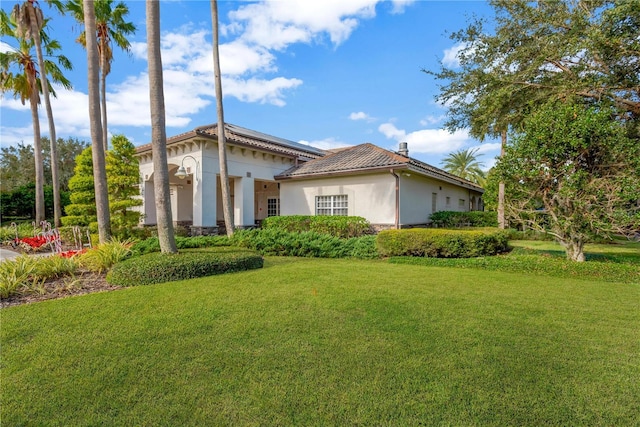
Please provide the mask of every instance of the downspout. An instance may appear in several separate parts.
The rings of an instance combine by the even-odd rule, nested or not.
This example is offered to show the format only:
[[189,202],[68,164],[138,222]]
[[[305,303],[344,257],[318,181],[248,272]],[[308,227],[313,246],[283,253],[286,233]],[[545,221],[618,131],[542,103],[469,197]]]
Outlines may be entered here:
[[395,177],[395,229],[399,229],[400,227],[399,221],[400,207],[400,192],[399,194],[400,186],[400,178],[394,171],[394,169],[390,169],[390,173]]

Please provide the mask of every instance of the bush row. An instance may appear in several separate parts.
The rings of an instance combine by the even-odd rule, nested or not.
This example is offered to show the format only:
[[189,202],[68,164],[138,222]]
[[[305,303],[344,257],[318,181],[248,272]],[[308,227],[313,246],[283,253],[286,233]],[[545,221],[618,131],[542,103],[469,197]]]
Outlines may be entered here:
[[430,218],[434,225],[453,228],[454,227],[468,226],[473,227],[497,227],[497,216],[496,212],[488,211],[487,212],[481,211],[462,212],[450,211],[440,211],[431,214]]
[[128,259],[114,266],[107,275],[107,283],[120,286],[146,285],[201,277],[260,268],[264,267],[262,256],[251,250],[228,247],[195,250],[183,250],[176,254],[151,253]]
[[[182,249],[203,248],[221,246],[231,246],[232,244],[230,240],[225,236],[207,236],[185,237],[175,236],[176,245],[179,250]],[[135,243],[131,249],[134,255],[141,255],[154,252],[160,252],[160,247],[158,237],[152,237],[145,240]]]
[[310,257],[333,258],[351,257],[364,258],[374,258],[378,257],[375,245],[376,236],[353,237],[346,239],[311,231],[303,232],[289,232],[279,229],[256,229],[252,230],[242,230],[235,233],[231,239],[234,245],[250,248],[256,250],[265,255]]
[[275,229],[290,232],[304,232],[311,231],[332,236],[344,238],[359,237],[373,232],[368,221],[364,217],[350,216],[323,216],[291,215],[289,216],[275,216],[266,218],[262,223],[262,229]]
[[455,230],[433,229],[408,229],[406,230],[387,230],[380,233],[377,239],[377,249],[381,256],[406,256],[452,258],[464,258],[491,255],[508,251],[508,237],[506,232],[491,230]]
[[[251,230],[237,230],[230,240],[225,236],[201,236],[189,238],[176,237],[176,243],[179,250],[187,248],[200,248],[230,246],[237,246],[255,250],[264,255],[295,256],[306,257],[337,258],[343,257],[374,258],[378,256],[375,244],[376,237],[372,235],[345,239],[315,232],[289,232],[278,229],[255,229]],[[135,244],[131,249],[135,256],[160,251],[159,243],[157,238],[152,238]]]

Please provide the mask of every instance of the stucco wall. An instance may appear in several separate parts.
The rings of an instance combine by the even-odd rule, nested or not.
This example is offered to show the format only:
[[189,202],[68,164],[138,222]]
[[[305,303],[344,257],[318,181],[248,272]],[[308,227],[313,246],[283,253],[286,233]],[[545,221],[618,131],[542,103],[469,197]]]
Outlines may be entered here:
[[[348,195],[349,215],[365,217],[371,224],[382,225],[395,225],[395,177],[389,173],[304,180],[281,181],[281,215],[315,215],[315,197],[322,195]],[[449,210],[458,211],[469,211],[469,190],[412,173],[398,173],[400,180],[400,226],[406,226],[426,224],[430,222],[429,216],[433,213],[432,204],[434,193],[436,198],[435,211]],[[472,191],[477,200],[480,194]],[[459,200],[465,200],[461,207]]]
[[[435,211],[469,211],[470,190],[425,177],[410,172],[409,176],[406,174],[401,174],[400,190],[400,224],[405,225],[424,224],[428,222],[430,215],[434,212],[433,207],[433,199],[435,193],[436,207]],[[480,193],[470,192],[476,195],[476,200]],[[464,201],[463,205],[460,205],[460,200]]]
[[[170,185],[174,193],[172,210],[175,221],[193,221],[194,225],[214,226],[218,220],[223,218],[220,192],[219,175],[218,145],[209,141],[202,150],[202,144],[188,144],[179,148],[169,147],[168,156]],[[227,149],[227,164],[231,187],[231,193],[234,197],[234,202],[243,205],[234,205],[233,212],[238,218],[236,225],[253,225],[256,218],[266,217],[266,197],[277,197],[277,185],[272,178],[293,166],[294,161],[287,157],[264,153],[253,149],[230,145]],[[261,199],[257,200],[254,194],[245,194],[242,200],[235,201],[234,181],[246,183],[245,189],[249,190],[251,180],[260,182],[264,191],[263,181],[269,182],[268,194],[256,187],[256,193],[260,193]],[[146,189],[152,189],[153,171],[153,162],[151,156],[145,155],[140,160],[140,170]],[[155,214],[150,211],[155,210],[153,192],[145,194],[144,200],[145,205],[142,209],[146,214],[144,220],[144,224],[156,224]],[[174,175],[184,158],[184,167],[190,168],[190,173],[197,174],[198,179],[194,179],[194,174],[181,181]],[[193,156],[198,163],[198,168],[194,160],[186,156]],[[191,180],[191,184],[186,183]]]
[[315,215],[315,197],[323,195],[348,195],[348,211],[350,216],[361,216],[367,219],[371,224],[386,224],[391,225],[395,223],[395,179],[390,173],[371,175],[345,176],[324,179],[280,181],[281,215]]

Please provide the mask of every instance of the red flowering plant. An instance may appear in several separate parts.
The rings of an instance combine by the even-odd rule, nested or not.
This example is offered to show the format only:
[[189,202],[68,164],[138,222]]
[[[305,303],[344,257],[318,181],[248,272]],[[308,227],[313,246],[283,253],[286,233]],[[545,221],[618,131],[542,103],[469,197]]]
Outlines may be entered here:
[[18,247],[23,250],[28,252],[33,251],[38,251],[43,250],[45,246],[51,241],[45,237],[41,235],[36,235],[38,236],[30,237],[16,238],[15,242]]
[[87,250],[85,247],[84,249],[78,250],[69,250],[61,252],[58,255],[64,258],[71,258],[77,255],[80,255],[86,252]]

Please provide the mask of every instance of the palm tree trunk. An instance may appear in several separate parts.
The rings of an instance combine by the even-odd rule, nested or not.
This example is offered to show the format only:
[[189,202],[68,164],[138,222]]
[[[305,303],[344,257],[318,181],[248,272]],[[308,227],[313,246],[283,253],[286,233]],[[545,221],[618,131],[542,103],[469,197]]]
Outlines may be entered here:
[[43,167],[43,158],[41,144],[41,135],[38,112],[37,87],[33,87],[30,102],[34,134],[34,145],[35,175],[35,220],[36,224],[40,224],[40,222],[45,220],[44,192],[43,191],[44,176]]
[[109,241],[111,237],[110,218],[106,172],[106,166],[101,119],[100,114],[100,104],[99,81],[98,77],[99,69],[96,34],[96,24],[94,4],[93,0],[83,0],[88,70],[89,113],[92,142],[92,152],[95,194],[99,239],[101,243]]
[[220,61],[219,54],[218,15],[217,0],[211,0],[211,10],[213,30],[213,54],[217,117],[219,162],[221,186],[223,210],[226,232],[227,236],[231,237],[234,232],[234,227],[231,207],[229,179],[227,168],[226,145],[225,129],[224,124],[223,100],[221,81]]
[[152,151],[154,170],[154,190],[158,235],[161,252],[166,253],[177,253],[172,219],[166,144],[165,111],[161,52],[160,47],[160,19],[159,2],[155,0],[146,0],[146,7],[147,43],[151,122],[152,138]]
[[[498,206],[497,211],[498,221],[498,225],[500,229],[506,229],[505,206],[505,185],[504,181],[500,181],[498,191]],[[507,133],[504,129],[501,133],[501,157],[503,157],[505,153],[506,144],[507,140]]]
[[[57,147],[56,133],[52,110],[50,101],[49,88],[47,82],[47,77],[42,50],[40,34],[40,29],[36,28],[32,28],[32,32],[40,74],[40,80],[48,121],[50,141],[50,157],[53,193],[54,221],[54,227],[61,227],[61,208],[60,193],[59,170]],[[33,5],[29,3],[29,8],[30,20],[35,27],[37,22]]]
[[[35,177],[35,220],[37,224],[45,220],[44,185],[44,169],[41,141],[41,133],[38,114],[38,100],[39,94],[37,85],[35,81],[35,76],[33,76],[33,81],[29,81],[31,88],[30,104],[32,116],[34,132],[34,145]],[[44,90],[46,83],[46,74],[44,71],[44,62],[40,42],[40,29],[37,24],[36,11],[31,3],[27,3],[32,35],[36,49],[39,65],[41,82]]]
[[[100,68],[100,79],[101,101],[102,125],[103,145],[105,154],[108,150],[108,132],[107,123],[106,88],[106,56],[102,53],[100,56],[101,65]],[[105,52],[104,47],[100,52]]]

